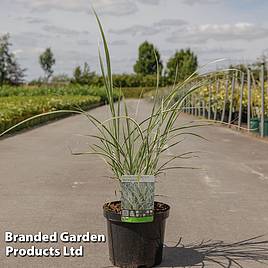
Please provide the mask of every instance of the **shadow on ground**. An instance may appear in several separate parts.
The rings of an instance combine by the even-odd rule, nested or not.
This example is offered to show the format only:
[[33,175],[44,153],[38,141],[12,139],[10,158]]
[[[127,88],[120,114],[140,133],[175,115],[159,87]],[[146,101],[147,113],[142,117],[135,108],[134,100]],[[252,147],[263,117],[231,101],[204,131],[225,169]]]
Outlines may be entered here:
[[[223,241],[212,241],[214,240],[203,241],[200,243],[184,245],[181,238],[177,244],[174,247],[164,246],[164,258],[162,263],[159,267],[203,267],[242,268],[247,268],[250,263],[256,262],[261,263],[266,267],[268,267],[268,240],[264,240],[264,236],[257,236],[252,238],[232,243],[227,243]],[[246,262],[247,266],[244,266]]]

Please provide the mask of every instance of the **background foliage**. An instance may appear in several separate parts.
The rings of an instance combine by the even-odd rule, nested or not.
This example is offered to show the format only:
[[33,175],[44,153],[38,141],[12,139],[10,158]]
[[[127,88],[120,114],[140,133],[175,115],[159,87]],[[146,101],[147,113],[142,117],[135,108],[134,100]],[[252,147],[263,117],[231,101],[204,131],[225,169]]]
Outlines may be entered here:
[[[158,63],[159,69],[160,74],[162,74],[163,67],[163,63],[162,63],[160,54],[157,48],[152,44],[147,41],[146,41],[140,45],[139,48],[138,58],[133,68],[134,68],[135,73],[143,75],[155,75],[157,71],[157,65]],[[155,62],[157,57],[158,62],[159,63]]]

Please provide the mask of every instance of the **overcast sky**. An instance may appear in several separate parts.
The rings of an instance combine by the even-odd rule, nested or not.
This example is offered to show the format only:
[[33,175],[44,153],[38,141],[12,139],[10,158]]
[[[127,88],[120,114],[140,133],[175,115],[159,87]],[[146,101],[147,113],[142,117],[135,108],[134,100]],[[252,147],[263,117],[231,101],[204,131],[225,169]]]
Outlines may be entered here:
[[268,53],[268,0],[262,0],[11,0],[0,0],[0,34],[10,32],[12,44],[12,48],[22,66],[27,68],[27,79],[37,78],[43,74],[38,63],[38,55],[47,47],[51,47],[56,57],[56,64],[55,69],[57,74],[62,73],[71,74],[74,67],[86,61],[89,63],[91,70],[99,72],[98,56],[98,43],[100,39],[97,25],[89,6],[94,6],[100,16],[109,40],[114,73],[133,72],[133,65],[137,57],[138,47],[141,42],[147,40],[155,44],[160,51],[162,58],[164,62],[178,49],[191,47],[198,55],[200,64],[219,58],[228,58],[227,64],[231,62],[249,63],[264,53]]

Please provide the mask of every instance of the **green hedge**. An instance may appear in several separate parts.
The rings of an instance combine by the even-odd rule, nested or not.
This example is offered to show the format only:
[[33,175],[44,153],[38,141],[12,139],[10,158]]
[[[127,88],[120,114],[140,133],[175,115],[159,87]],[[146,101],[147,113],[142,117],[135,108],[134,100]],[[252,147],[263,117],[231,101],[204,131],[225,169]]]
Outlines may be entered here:
[[[0,97],[17,96],[59,96],[72,95],[77,96],[75,95],[84,96],[96,96],[100,97],[103,102],[107,101],[106,93],[104,88],[93,87],[77,85],[67,85],[63,86],[61,85],[59,86],[45,85],[40,87],[36,86],[23,86],[17,87],[5,86],[1,88],[0,89]],[[118,99],[118,94],[116,91],[115,95],[115,99]]]
[[[67,95],[82,96],[99,96],[102,102],[107,102],[107,98],[105,90],[103,87],[90,87],[86,85],[79,85],[69,84],[71,85],[59,86],[39,86],[41,87],[35,86],[25,86],[17,87],[5,86],[2,88],[0,88],[0,97],[17,96],[63,96]],[[143,98],[143,94],[154,89],[154,87],[122,87],[122,91],[126,99],[127,98],[139,98],[141,95]],[[114,99],[117,100],[119,96],[119,88],[115,89],[115,94]]]
[[[84,110],[87,110],[93,106],[101,102],[101,98],[97,96],[71,96],[67,95],[58,97],[56,96],[24,96],[0,97],[0,133],[20,122],[35,115],[52,111],[59,110],[77,109],[78,107]],[[54,114],[47,116],[41,117],[34,120],[30,121],[16,129],[17,130],[28,127],[57,118],[62,117],[67,115],[65,114]]]
[[[129,88],[138,87],[156,87],[157,82],[157,78],[156,75],[147,75],[147,76],[132,74],[123,74],[119,75],[113,75],[113,81],[115,86],[124,88],[125,87],[131,87]],[[164,77],[161,77],[159,83],[160,81],[160,86],[165,86],[165,82],[166,82]]]
[[[133,74],[114,74],[113,77],[113,82],[116,87],[123,87],[121,88],[128,87],[155,87],[157,82],[157,76],[155,75],[146,75],[148,76]],[[90,86],[96,87],[100,87],[104,86],[103,82],[103,78],[104,77],[95,75],[92,79],[91,82]],[[165,86],[167,82],[167,80],[165,77],[161,77],[160,80],[160,84],[161,86]]]
[[[63,109],[72,109],[78,106],[85,110],[89,108],[94,104],[101,103],[107,103],[106,93],[104,88],[70,84],[68,85],[21,86],[17,87],[7,86],[0,88],[0,133],[21,121],[38,114],[51,111]],[[126,98],[140,98],[149,91],[153,90],[153,87],[141,88],[143,87],[136,87],[132,88],[122,88],[121,90]],[[67,114],[55,114],[39,118],[38,118],[28,122],[22,126],[18,127],[16,130],[27,127],[30,127],[50,120],[56,118],[67,116]],[[114,99],[117,100],[119,97],[119,89],[115,89]]]

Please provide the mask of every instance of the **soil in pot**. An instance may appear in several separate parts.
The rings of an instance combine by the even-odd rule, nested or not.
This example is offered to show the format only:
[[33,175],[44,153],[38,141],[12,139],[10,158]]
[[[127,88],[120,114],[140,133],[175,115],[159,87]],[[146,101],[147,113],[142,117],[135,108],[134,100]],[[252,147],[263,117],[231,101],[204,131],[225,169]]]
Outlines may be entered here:
[[154,221],[147,223],[129,223],[121,222],[121,201],[116,201],[105,204],[103,208],[104,215],[107,220],[109,251],[110,259],[113,265],[124,268],[146,268],[152,267],[161,263],[162,257],[164,238],[166,218],[169,216],[170,207],[166,204],[159,202],[155,202],[154,209]]

